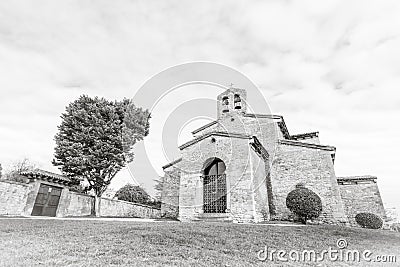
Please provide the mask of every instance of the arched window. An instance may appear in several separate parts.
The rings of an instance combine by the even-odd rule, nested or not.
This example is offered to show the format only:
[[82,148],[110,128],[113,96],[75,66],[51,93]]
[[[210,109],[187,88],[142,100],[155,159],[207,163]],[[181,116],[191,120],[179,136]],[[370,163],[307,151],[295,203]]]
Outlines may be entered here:
[[217,158],[215,158],[204,170],[204,175],[220,175],[224,174],[226,167],[224,163],[221,159]]

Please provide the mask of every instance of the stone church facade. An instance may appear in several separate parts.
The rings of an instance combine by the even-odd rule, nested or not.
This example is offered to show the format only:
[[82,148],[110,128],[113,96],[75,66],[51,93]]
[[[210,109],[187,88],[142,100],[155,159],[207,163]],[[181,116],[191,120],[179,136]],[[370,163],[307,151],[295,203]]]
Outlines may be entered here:
[[218,119],[192,132],[194,139],[180,146],[181,157],[163,167],[164,171],[161,216],[177,218],[182,221],[215,220],[238,222],[258,222],[272,220],[286,220],[293,216],[286,206],[286,197],[289,192],[300,186],[304,186],[318,194],[322,201],[323,209],[319,220],[326,223],[345,224],[354,224],[354,216],[361,212],[372,212],[385,219],[385,214],[375,176],[336,177],[334,167],[336,147],[319,144],[318,132],[291,135],[282,116],[267,114],[255,114],[247,112],[246,90],[230,88],[217,97]]

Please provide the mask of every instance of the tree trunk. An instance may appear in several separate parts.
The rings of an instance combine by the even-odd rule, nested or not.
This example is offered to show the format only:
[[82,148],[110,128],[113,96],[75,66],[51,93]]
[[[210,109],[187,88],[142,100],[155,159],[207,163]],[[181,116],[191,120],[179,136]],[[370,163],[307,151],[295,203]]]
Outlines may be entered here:
[[100,199],[101,201],[100,197],[97,196],[97,194],[95,194],[94,199],[93,211],[93,215],[96,217],[100,217]]

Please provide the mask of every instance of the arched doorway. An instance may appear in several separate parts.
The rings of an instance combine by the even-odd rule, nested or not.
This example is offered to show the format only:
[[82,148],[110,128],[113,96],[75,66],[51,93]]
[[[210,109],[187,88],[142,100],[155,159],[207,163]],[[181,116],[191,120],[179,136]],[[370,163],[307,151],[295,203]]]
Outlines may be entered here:
[[205,165],[203,179],[203,207],[204,213],[225,213],[227,208],[227,200],[226,196],[227,192],[226,185],[226,175],[225,173],[226,167],[224,163],[220,158],[214,158],[207,161]]

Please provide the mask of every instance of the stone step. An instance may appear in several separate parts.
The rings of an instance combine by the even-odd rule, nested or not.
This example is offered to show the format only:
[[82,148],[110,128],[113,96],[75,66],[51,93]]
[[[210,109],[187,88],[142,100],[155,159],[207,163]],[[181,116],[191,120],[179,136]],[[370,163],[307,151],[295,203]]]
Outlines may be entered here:
[[196,222],[220,222],[229,223],[233,222],[233,220],[228,218],[223,220],[219,219],[196,219],[198,218],[194,219],[191,221]]
[[201,214],[196,216],[194,220],[194,221],[207,222],[232,222],[232,219],[229,214],[225,213],[204,213],[206,214]]

